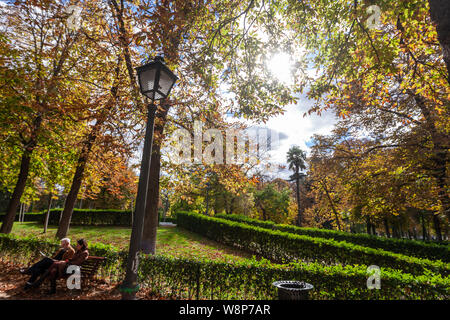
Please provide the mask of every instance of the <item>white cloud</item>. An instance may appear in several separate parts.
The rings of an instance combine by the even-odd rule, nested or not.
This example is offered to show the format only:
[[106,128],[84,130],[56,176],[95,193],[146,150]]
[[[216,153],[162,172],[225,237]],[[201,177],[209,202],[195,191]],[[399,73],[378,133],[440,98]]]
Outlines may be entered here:
[[[289,149],[292,145],[297,145],[308,154],[310,149],[307,144],[311,139],[314,134],[330,134],[337,120],[332,111],[323,112],[321,116],[314,114],[303,117],[304,113],[308,111],[312,105],[314,101],[307,100],[305,96],[301,97],[296,105],[287,106],[284,114],[272,118],[265,124],[269,129],[277,131],[282,135],[286,135],[287,138],[280,139],[279,147],[275,150],[271,151],[270,161],[282,165],[286,165],[286,156]],[[287,170],[277,173],[277,176],[287,179],[291,173]]]

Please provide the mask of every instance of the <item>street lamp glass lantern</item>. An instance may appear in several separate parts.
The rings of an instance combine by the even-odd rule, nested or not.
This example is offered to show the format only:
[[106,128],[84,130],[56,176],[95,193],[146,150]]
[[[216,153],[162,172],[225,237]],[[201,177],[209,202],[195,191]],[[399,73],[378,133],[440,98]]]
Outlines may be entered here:
[[163,57],[156,56],[154,60],[140,67],[136,68],[137,72],[140,89],[142,94],[153,100],[158,100],[166,98],[169,94],[174,84],[178,78],[164,63]]

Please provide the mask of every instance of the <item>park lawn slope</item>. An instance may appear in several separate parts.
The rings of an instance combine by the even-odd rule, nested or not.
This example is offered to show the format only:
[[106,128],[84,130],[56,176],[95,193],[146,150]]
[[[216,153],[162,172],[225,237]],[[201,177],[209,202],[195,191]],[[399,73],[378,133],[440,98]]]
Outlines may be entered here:
[[[159,227],[157,232],[157,253],[166,256],[195,259],[209,259],[232,263],[238,261],[251,257],[252,255],[248,253],[216,242],[208,239],[202,236],[183,229],[172,227]],[[96,243],[115,246],[118,250],[125,250],[128,248],[131,232],[131,227],[111,226],[71,226],[69,230],[68,238],[74,241],[80,238],[85,238],[89,245]],[[25,222],[23,223],[15,222],[13,227],[12,234],[22,237],[33,237],[39,239],[53,240],[55,238],[57,226],[49,226],[47,233],[43,234],[43,227],[40,223],[34,222]]]

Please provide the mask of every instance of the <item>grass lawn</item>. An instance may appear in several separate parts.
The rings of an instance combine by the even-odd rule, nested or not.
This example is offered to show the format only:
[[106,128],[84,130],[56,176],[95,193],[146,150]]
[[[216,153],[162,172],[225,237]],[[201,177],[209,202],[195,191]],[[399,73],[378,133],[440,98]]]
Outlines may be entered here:
[[[170,256],[197,259],[202,259],[206,258],[231,263],[244,260],[252,257],[252,255],[226,246],[207,239],[201,236],[176,227],[159,227],[157,235],[157,253],[160,254]],[[71,226],[67,237],[74,241],[80,238],[85,238],[88,243],[99,243],[110,244],[118,248],[123,250],[128,247],[131,231],[131,227],[103,226]],[[57,228],[56,226],[49,226],[46,234],[43,234],[43,227],[40,223],[32,222],[15,222],[11,233],[20,236],[32,236],[40,238],[54,239]]]

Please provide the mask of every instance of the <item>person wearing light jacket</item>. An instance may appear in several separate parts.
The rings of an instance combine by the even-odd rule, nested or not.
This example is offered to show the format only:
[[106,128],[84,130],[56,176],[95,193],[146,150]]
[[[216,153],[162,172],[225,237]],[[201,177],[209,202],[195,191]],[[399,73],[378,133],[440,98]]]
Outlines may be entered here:
[[47,270],[51,267],[54,262],[67,260],[72,258],[75,252],[74,248],[70,244],[70,239],[64,237],[61,241],[61,247],[58,251],[53,258],[47,257],[44,258],[30,267],[26,269],[22,269],[19,271],[23,274],[31,275],[25,286],[25,289],[32,287],[37,278]]
[[51,289],[49,294],[53,294],[56,293],[56,280],[61,277],[63,277],[69,265],[82,266],[83,262],[87,260],[89,253],[87,249],[87,242],[83,239],[78,239],[76,247],[76,251],[71,259],[67,259],[60,261],[55,261],[42,277],[37,281],[35,283],[34,287],[38,286],[48,277],[51,282]]

